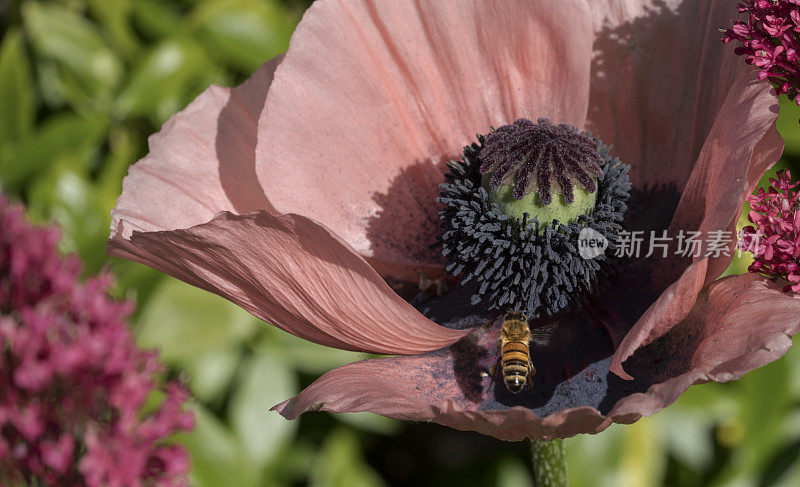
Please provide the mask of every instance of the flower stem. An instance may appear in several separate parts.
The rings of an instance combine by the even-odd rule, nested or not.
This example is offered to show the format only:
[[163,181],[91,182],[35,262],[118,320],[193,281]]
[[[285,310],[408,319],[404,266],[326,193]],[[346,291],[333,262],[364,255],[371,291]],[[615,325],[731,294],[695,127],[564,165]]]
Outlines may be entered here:
[[534,487],[568,487],[568,482],[566,472],[566,464],[562,439],[555,439],[547,442],[531,441]]

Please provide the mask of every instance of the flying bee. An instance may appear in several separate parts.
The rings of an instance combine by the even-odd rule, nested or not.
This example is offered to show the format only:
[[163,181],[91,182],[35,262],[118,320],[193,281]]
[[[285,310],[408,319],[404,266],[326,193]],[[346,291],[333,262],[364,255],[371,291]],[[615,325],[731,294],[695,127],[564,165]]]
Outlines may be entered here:
[[520,392],[526,384],[532,389],[531,380],[536,371],[531,361],[529,345],[531,338],[531,333],[526,316],[521,312],[515,310],[506,312],[500,330],[500,349],[501,355],[497,362],[501,364],[503,379],[507,389],[515,394]]

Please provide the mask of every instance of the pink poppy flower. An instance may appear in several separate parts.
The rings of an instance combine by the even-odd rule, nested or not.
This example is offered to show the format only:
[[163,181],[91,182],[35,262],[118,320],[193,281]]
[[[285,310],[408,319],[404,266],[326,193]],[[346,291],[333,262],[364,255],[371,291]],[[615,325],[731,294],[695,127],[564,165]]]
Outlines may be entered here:
[[497,328],[477,326],[498,315],[471,303],[469,290],[454,280],[443,297],[406,296],[404,283],[422,276],[422,285],[445,274],[441,249],[430,249],[440,232],[438,196],[448,160],[458,157],[476,135],[521,119],[545,118],[597,134],[630,169],[632,208],[625,226],[642,231],[733,231],[744,199],[784,146],[774,127],[778,105],[774,93],[720,44],[716,27],[732,17],[730,2],[644,2],[628,0],[536,2],[515,0],[445,2],[427,1],[320,0],[305,13],[286,54],[267,63],[245,83],[233,89],[211,87],[150,139],[150,154],[131,168],[113,216],[108,253],[143,263],[226,298],[285,331],[327,346],[398,356],[354,363],[328,372],[299,395],[274,407],[290,420],[307,411],[370,411],[397,419],[432,421],[505,439],[548,439],[601,431],[613,422],[631,423],[670,404],[693,383],[732,380],[783,355],[800,327],[800,302],[764,278],[752,274],[716,280],[731,259],[723,254],[628,260],[613,282],[590,297],[592,313],[574,306],[552,318],[556,331],[548,343],[531,349],[537,373],[533,390],[512,395],[486,373],[498,356]]

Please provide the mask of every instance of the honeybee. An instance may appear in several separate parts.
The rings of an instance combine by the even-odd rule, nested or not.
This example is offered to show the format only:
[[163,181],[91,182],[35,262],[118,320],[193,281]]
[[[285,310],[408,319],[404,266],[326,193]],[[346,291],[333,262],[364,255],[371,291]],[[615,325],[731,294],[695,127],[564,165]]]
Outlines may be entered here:
[[531,338],[531,332],[526,315],[519,311],[513,310],[505,313],[500,332],[500,349],[501,355],[498,361],[502,368],[502,376],[507,389],[514,394],[519,393],[527,383],[532,390],[531,380],[537,371],[531,361],[529,345]]

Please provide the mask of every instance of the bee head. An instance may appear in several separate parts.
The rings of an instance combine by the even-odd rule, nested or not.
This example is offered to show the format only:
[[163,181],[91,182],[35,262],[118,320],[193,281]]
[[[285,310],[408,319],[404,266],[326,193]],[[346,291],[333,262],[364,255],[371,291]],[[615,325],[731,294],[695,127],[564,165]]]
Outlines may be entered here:
[[520,311],[516,310],[511,310],[507,312],[506,313],[504,317],[505,320],[522,320],[527,321],[527,316],[526,318],[525,314]]

